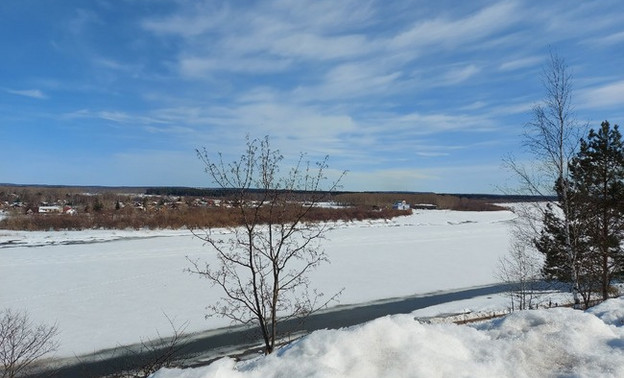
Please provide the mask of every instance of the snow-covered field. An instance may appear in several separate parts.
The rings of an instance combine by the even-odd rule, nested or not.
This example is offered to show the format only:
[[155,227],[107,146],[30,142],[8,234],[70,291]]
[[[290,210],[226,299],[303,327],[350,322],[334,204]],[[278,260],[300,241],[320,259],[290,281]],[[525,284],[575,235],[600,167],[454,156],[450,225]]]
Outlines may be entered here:
[[[204,319],[205,306],[218,298],[221,293],[199,278],[184,271],[191,266],[187,259],[201,258],[208,262],[214,257],[209,248],[187,230],[139,231],[19,232],[0,230],[0,304],[4,307],[28,310],[34,321],[59,324],[61,348],[56,356],[73,356],[135,342],[172,332],[166,315],[179,325],[188,321],[187,333],[230,325],[226,320],[217,318]],[[412,215],[388,221],[368,221],[337,224],[323,244],[331,262],[312,273],[312,280],[319,289],[329,294],[345,289],[340,299],[341,305],[496,283],[494,273],[498,257],[507,252],[510,221],[515,218],[513,212],[457,212],[437,211],[417,211]],[[379,321],[400,324],[406,321],[399,317]]]
[[422,324],[409,315],[387,316],[361,325],[339,330],[316,331],[269,356],[237,363],[233,359],[223,358],[204,368],[182,370],[178,369],[164,369],[156,373],[154,378],[174,378],[331,377],[394,377],[624,377],[624,300],[617,297],[585,312],[564,308],[515,312],[507,317],[470,326],[461,326],[453,324]]

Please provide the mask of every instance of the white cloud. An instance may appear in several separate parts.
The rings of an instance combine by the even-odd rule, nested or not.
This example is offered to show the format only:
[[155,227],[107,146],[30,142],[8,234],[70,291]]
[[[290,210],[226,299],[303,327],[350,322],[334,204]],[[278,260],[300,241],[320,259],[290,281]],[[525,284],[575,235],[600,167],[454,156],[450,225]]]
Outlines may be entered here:
[[219,8],[212,5],[216,2],[207,1],[192,4],[187,2],[188,8],[181,8],[179,13],[173,15],[168,17],[146,19],[141,22],[141,26],[146,30],[150,31],[157,34],[168,35],[174,35],[184,37],[195,37],[207,32],[227,26],[236,15],[229,7],[227,3]]
[[512,71],[533,66],[540,64],[544,61],[544,57],[534,56],[530,56],[532,57],[527,57],[506,61],[499,65],[499,71]]
[[84,118],[99,119],[120,124],[147,125],[150,124],[160,124],[167,123],[167,121],[149,115],[135,114],[131,114],[123,111],[111,110],[94,111],[87,109],[82,109],[72,112],[63,114],[61,118],[70,120]]
[[369,52],[370,47],[368,42],[364,36],[360,35],[352,35],[325,37],[309,33],[299,33],[295,34],[286,35],[274,41],[271,47],[273,53],[282,56],[291,56],[314,60],[330,60],[344,58],[356,58]]
[[[621,21],[620,12],[604,7],[610,2],[580,2],[574,6],[570,6],[565,2],[558,3],[554,2],[542,12],[542,4],[537,5],[532,14],[540,21],[544,23],[544,35],[549,37],[548,43],[553,45],[556,41],[574,39],[578,39],[578,43],[585,45],[602,37],[607,33],[612,33],[614,29],[621,30]],[[616,7],[621,5],[616,1],[611,1],[612,5],[617,4]]]
[[620,32],[616,32],[606,36],[601,36],[596,38],[592,38],[585,41],[584,40],[584,44],[589,45],[598,45],[603,46],[616,45],[620,44],[624,42],[624,31]]
[[122,62],[109,58],[99,56],[95,56],[91,59],[93,63],[98,70],[101,70],[102,68],[114,71],[118,71],[122,73],[126,73],[134,77],[138,76],[141,72],[143,68],[141,65],[135,64],[130,64],[126,62]]
[[180,75],[189,78],[216,78],[219,72],[240,73],[258,75],[284,73],[296,75],[304,79],[299,81],[294,94],[301,102],[353,98],[399,92],[414,85],[420,85],[421,91],[430,86],[459,84],[480,72],[481,68],[472,63],[447,73],[440,79],[417,83],[405,76],[404,71],[412,71],[406,66],[419,58],[427,56],[449,47],[465,49],[488,37],[495,36],[514,25],[520,18],[516,2],[507,2],[493,5],[463,16],[441,17],[431,20],[421,17],[410,27],[385,32],[376,29],[380,10],[374,2],[347,1],[343,2],[319,1],[293,3],[277,0],[233,10],[226,6],[215,7],[209,2],[183,7],[175,14],[165,18],[143,20],[142,27],[155,33],[182,37],[181,51],[174,59]]
[[604,108],[624,105],[624,80],[615,82],[598,87],[585,89],[579,93],[579,107],[586,108]]
[[208,109],[208,113],[215,115],[214,124],[226,128],[241,130],[253,130],[254,134],[270,135],[277,139],[281,139],[285,141],[291,140],[299,146],[306,146],[305,150],[321,148],[329,152],[340,140],[342,134],[356,131],[358,127],[354,121],[348,114],[324,112],[311,107],[292,105],[281,103],[248,103],[236,107],[216,109]]
[[408,114],[390,115],[386,115],[372,121],[383,126],[383,128],[399,131],[403,133],[408,133],[412,136],[418,136],[429,135],[454,131],[482,132],[495,130],[495,126],[492,121],[485,117],[462,114],[446,114],[442,113],[422,114],[417,112],[413,112]]
[[[123,3],[130,9],[103,41],[94,37],[114,26],[112,8],[85,6],[89,11],[65,11],[65,34],[53,41],[63,48],[53,51],[55,55],[80,59],[83,70],[70,78],[29,77],[27,72],[19,79],[33,89],[4,92],[45,99],[47,91],[63,97],[63,104],[75,104],[77,110],[60,117],[54,115],[67,110],[53,101],[39,102],[41,111],[61,124],[83,124],[108,129],[112,127],[129,140],[141,140],[141,145],[156,149],[167,141],[185,147],[200,145],[228,151],[247,134],[257,138],[268,134],[283,151],[305,151],[337,157],[349,168],[403,168],[411,164],[451,164],[453,159],[477,161],[486,154],[498,154],[499,146],[488,150],[477,144],[485,140],[505,139],[511,149],[532,105],[540,97],[538,67],[546,57],[549,43],[572,63],[580,80],[577,109],[614,107],[624,103],[622,77],[611,68],[618,66],[615,54],[612,61],[604,58],[623,38],[620,26],[612,18],[596,24],[602,5],[582,5],[582,12],[559,3],[535,4],[525,1],[441,3],[384,2],[380,0],[347,0],[338,2],[325,0],[271,0],[241,4],[225,1],[200,0],[167,2],[148,9],[133,1]],[[21,108],[11,118],[27,117]],[[592,24],[587,34],[579,25]],[[89,109],[89,104],[107,104]]]
[[366,5],[359,2],[337,2],[320,1],[295,3],[279,1],[272,1],[232,10],[227,6],[216,7],[206,2],[180,9],[178,13],[166,18],[145,20],[141,23],[144,29],[162,35],[174,35],[182,38],[183,43],[178,62],[180,73],[189,76],[205,76],[214,70],[225,70],[235,72],[276,72],[290,68],[292,59],[314,60],[319,61],[359,56],[368,50],[366,38],[361,35],[344,32],[353,25],[366,20],[370,13]]
[[37,89],[19,90],[9,89],[5,89],[6,92],[9,93],[16,95],[33,98],[38,99],[45,99],[48,97],[41,90]]
[[273,14],[282,19],[290,19],[294,25],[299,25],[308,30],[319,32],[339,32],[350,29],[355,26],[361,27],[371,21],[374,16],[375,8],[374,2],[367,0],[346,0],[338,2],[330,0],[322,0],[300,1],[294,2],[286,0],[269,1],[269,5],[263,8],[263,14]]
[[443,152],[433,152],[417,151],[416,154],[417,156],[426,157],[436,157],[449,156],[449,153]]
[[488,106],[488,105],[486,102],[482,101],[476,101],[462,107],[460,110],[465,111],[470,111],[475,110],[482,109]]
[[102,119],[120,123],[126,123],[130,122],[136,118],[125,113],[116,111],[101,111],[96,114],[97,117]]
[[487,109],[487,113],[492,117],[525,113],[527,113],[531,111],[535,105],[535,102],[522,102],[516,103],[510,102],[509,104],[505,105],[492,106]]
[[480,68],[474,65],[469,65],[458,69],[454,69],[445,73],[439,83],[441,85],[453,85],[458,84],[467,80],[480,72]]
[[473,42],[500,32],[514,24],[521,18],[515,2],[500,2],[465,17],[452,20],[445,18],[440,18],[424,21],[419,21],[409,29],[391,39],[391,45],[398,48],[432,46],[436,48],[445,48],[461,46],[469,42]]
[[209,57],[188,57],[179,59],[179,68],[180,72],[183,76],[195,78],[210,76],[216,71],[223,71],[259,74],[264,73],[273,73],[283,71],[291,65],[291,61],[284,59],[276,59],[264,57],[256,57],[244,59],[238,59],[234,58],[228,59]]
[[76,9],[73,14],[67,25],[70,32],[77,36],[81,36],[90,25],[95,24],[102,24],[102,21],[95,12],[90,10],[84,9]]
[[303,86],[298,87],[293,93],[296,99],[303,102],[312,101],[327,101],[332,100],[368,97],[395,92],[401,88],[399,81],[402,75],[401,71],[386,70],[386,68],[373,61],[364,61],[362,62],[350,62],[334,66],[328,70],[324,76],[315,85]]

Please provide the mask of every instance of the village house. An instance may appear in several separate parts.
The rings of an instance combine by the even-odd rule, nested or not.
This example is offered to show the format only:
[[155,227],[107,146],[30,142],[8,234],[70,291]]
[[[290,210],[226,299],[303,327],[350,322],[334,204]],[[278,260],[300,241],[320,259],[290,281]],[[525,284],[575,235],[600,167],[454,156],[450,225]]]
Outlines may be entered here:
[[404,199],[403,201],[399,201],[397,202],[393,205],[393,209],[400,210],[408,210],[410,209],[410,205],[406,203],[406,202]]
[[67,205],[63,207],[63,212],[64,214],[73,215],[77,214],[77,211],[73,208],[70,206]]
[[52,206],[39,206],[38,208],[38,212],[41,213],[60,213],[62,212],[62,208],[59,206],[54,205]]

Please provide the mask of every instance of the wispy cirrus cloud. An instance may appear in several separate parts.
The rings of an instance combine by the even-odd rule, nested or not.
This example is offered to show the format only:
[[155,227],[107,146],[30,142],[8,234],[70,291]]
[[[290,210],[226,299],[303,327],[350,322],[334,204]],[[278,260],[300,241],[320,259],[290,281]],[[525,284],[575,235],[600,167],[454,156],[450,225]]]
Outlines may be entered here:
[[452,69],[444,74],[442,78],[439,82],[439,85],[453,85],[458,84],[467,80],[481,71],[482,70],[475,65],[471,64],[466,66],[458,68]]
[[[46,15],[30,26],[38,33],[15,33],[18,42],[7,45],[7,56],[24,58],[7,59],[7,76],[0,87],[4,102],[0,105],[2,118],[29,131],[44,125],[60,129],[58,144],[81,146],[85,143],[67,143],[67,128],[86,140],[108,135],[113,128],[120,143],[102,143],[98,148],[143,162],[132,168],[139,172],[149,159],[138,159],[141,154],[151,155],[159,150],[190,151],[199,146],[226,153],[238,152],[246,134],[256,138],[266,135],[288,156],[300,151],[331,156],[340,166],[363,174],[359,189],[373,188],[366,183],[388,182],[388,190],[429,182],[433,191],[451,184],[477,180],[465,170],[484,167],[478,184],[497,177],[487,163],[518,147],[518,135],[529,118],[532,105],[543,99],[539,68],[547,60],[549,47],[560,53],[574,70],[575,86],[574,101],[581,120],[599,113],[615,120],[621,113],[624,87],[617,48],[624,40],[617,0],[577,3],[573,8],[566,3],[523,0],[452,2],[429,2],[366,0],[271,0],[240,3],[221,0],[190,1],[156,2],[125,1],[115,5],[102,1],[60,5],[44,12],[26,4],[23,8]],[[20,17],[13,17],[0,24],[8,30],[21,30]],[[24,97],[45,99],[53,93],[53,101],[23,101]],[[25,136],[13,133],[17,145]],[[38,48],[23,50],[34,42]]]
[[524,57],[505,61],[500,64],[498,68],[501,71],[512,71],[534,66],[538,66],[544,61],[544,57],[540,56],[531,56],[527,57]]
[[382,114],[370,120],[381,127],[410,134],[412,137],[447,133],[451,131],[462,131],[474,133],[493,131],[496,127],[496,123],[487,117],[487,115],[477,115],[446,113],[426,113],[413,112],[406,114]]
[[371,62],[363,61],[365,62],[351,62],[334,66],[310,85],[302,85],[294,89],[292,93],[295,99],[304,102],[329,101],[333,101],[337,99],[345,99],[369,97],[375,95],[381,95],[385,93],[396,93],[400,88],[399,78],[403,75],[400,71],[387,70]]
[[[449,47],[463,47],[513,26],[519,18],[515,3],[511,2],[494,5],[466,16],[451,18],[437,18],[432,21],[419,21],[406,29],[400,29],[374,37],[362,33],[361,28],[375,15],[375,7],[369,4],[362,6],[353,2],[312,2],[296,6],[288,5],[276,1],[254,6],[234,13],[228,6],[223,6],[211,13],[205,11],[207,5],[190,7],[194,12],[200,8],[204,13],[196,14],[187,9],[167,18],[145,20],[142,25],[146,30],[161,34],[175,35],[184,39],[184,47],[177,59],[179,70],[184,75],[194,77],[206,76],[215,71],[274,73],[298,69],[301,63],[326,62],[336,61],[341,65],[357,59],[359,64],[381,54],[385,56],[382,60],[376,58],[372,60],[382,69],[377,69],[379,77],[386,77],[423,53],[422,49],[427,47],[427,53]],[[330,75],[340,67],[328,67],[329,71],[322,69],[307,75]],[[462,74],[469,76],[469,71]]]
[[20,90],[5,88],[5,92],[12,94],[31,98],[38,99],[47,99],[48,97],[45,93],[38,89],[32,89]]
[[184,77],[195,78],[210,77],[215,73],[221,71],[252,74],[262,74],[282,72],[292,64],[291,60],[269,58],[260,56],[241,60],[235,59],[228,60],[211,56],[199,57],[193,55],[188,57],[180,58],[178,62],[179,66],[179,71]]
[[484,8],[474,13],[455,18],[447,17],[439,17],[432,20],[420,20],[408,29],[396,35],[389,41],[392,48],[418,47],[449,48],[460,47],[499,33],[509,28],[521,20],[521,15],[517,6],[516,2],[501,2]]
[[620,44],[624,43],[624,31],[619,31],[606,36],[595,37],[586,39],[587,40],[582,41],[582,44],[588,46],[611,46]]
[[166,122],[157,118],[141,114],[142,115],[131,114],[123,111],[113,110],[104,110],[94,111],[87,109],[81,109],[79,110],[62,114],[61,118],[69,120],[82,119],[97,119],[112,122],[118,124],[144,125],[157,124],[162,124]]
[[583,108],[602,108],[616,106],[624,106],[624,80],[614,82],[595,87],[583,89],[579,94],[579,106]]
[[141,28],[159,35],[170,35],[187,38],[195,37],[213,30],[225,27],[231,23],[232,18],[236,18],[236,13],[226,4],[220,6],[215,2],[197,2],[186,7],[182,7],[174,14],[162,17],[152,17],[144,19],[140,22]]

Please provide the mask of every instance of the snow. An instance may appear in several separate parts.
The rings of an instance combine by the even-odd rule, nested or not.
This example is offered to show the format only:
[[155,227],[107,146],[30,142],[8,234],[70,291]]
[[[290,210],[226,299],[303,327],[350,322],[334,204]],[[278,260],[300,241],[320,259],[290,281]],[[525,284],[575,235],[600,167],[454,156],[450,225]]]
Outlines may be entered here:
[[[79,355],[172,333],[167,316],[178,326],[188,321],[187,332],[202,331],[230,325],[227,320],[213,317],[205,319],[207,305],[217,300],[221,293],[203,280],[184,271],[191,266],[188,259],[214,262],[214,254],[187,230],[101,230],[46,232],[20,232],[0,230],[0,302],[2,306],[28,310],[34,322],[57,323],[61,333],[58,357]],[[507,252],[510,223],[516,216],[510,211],[492,212],[459,212],[440,210],[424,210],[388,221],[340,222],[328,233],[323,245],[331,263],[322,266],[311,274],[311,281],[322,291],[329,295],[345,288],[340,300],[341,305],[357,304],[384,299],[485,285],[495,283],[494,273],[498,258]]]
[[59,245],[84,244],[108,242],[132,239],[143,239],[168,236],[188,236],[188,230],[151,230],[147,229],[137,230],[113,230],[99,229],[97,230],[75,231],[16,231],[0,230],[0,248],[19,247],[19,246],[30,247],[41,247]]
[[624,298],[620,297],[602,303],[599,305],[591,308],[586,312],[588,312],[602,319],[605,323],[617,326],[624,326]]
[[591,311],[585,312],[564,308],[515,312],[505,317],[471,326],[450,324],[422,324],[409,315],[387,316],[361,325],[339,330],[323,330],[314,332],[271,355],[237,363],[233,359],[223,358],[206,367],[191,369],[163,369],[155,374],[153,378],[193,378],[216,377],[222,378],[265,377],[461,377],[552,377],[559,376],[582,377],[624,377],[624,328],[612,324],[611,319],[618,317],[621,325],[624,301],[616,299],[608,301]]

